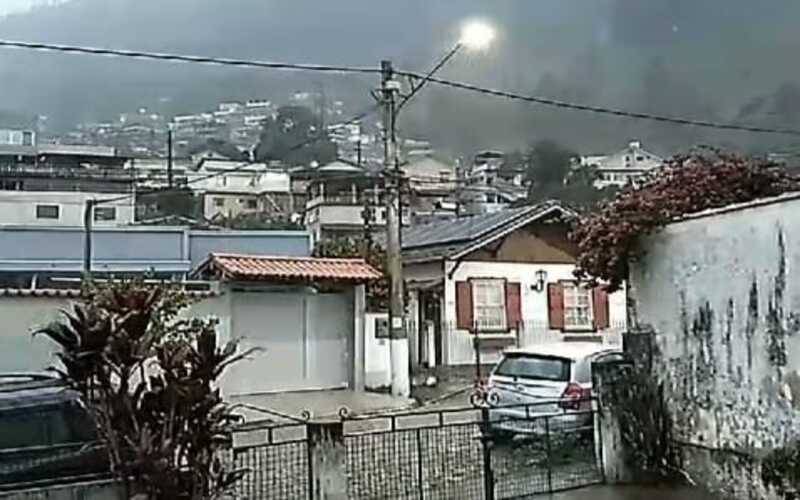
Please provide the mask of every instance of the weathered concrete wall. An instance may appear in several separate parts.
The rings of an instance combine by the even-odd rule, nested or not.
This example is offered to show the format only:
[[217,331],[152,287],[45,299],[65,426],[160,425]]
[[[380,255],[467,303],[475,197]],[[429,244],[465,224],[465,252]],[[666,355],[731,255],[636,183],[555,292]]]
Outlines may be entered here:
[[[779,203],[756,203],[672,224],[643,242],[644,254],[632,264],[630,291],[639,325],[650,325],[656,330],[653,373],[664,381],[669,405],[675,417],[676,438],[690,445],[686,449],[739,450],[756,456],[787,444],[800,434],[800,268],[800,200],[784,200]],[[716,472],[703,474],[706,481],[727,484],[729,490],[746,496],[753,492],[753,472],[736,465],[736,460],[707,459],[705,464]],[[693,471],[701,470],[696,457],[703,454],[693,453]]]
[[116,486],[110,481],[99,481],[95,482],[78,483],[66,485],[43,488],[38,488],[20,491],[0,493],[0,499],[7,500],[122,500],[124,496],[122,489]]

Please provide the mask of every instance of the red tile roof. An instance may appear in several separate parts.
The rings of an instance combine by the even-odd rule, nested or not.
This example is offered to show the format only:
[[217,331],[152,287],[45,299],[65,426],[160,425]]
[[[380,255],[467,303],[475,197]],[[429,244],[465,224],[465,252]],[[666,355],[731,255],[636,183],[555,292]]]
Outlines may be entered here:
[[364,259],[297,257],[284,257],[212,253],[195,273],[209,272],[224,280],[261,281],[343,281],[360,282],[378,279],[382,277],[381,273],[368,264]]

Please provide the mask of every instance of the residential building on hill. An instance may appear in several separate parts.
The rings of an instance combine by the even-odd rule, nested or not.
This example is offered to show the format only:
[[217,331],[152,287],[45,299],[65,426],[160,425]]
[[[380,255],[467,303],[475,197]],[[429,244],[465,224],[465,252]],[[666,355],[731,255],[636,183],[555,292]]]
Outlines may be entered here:
[[631,141],[627,147],[615,153],[603,156],[599,155],[581,157],[579,162],[580,166],[586,166],[595,168],[597,173],[597,179],[594,184],[596,188],[600,189],[611,186],[623,186],[662,166],[665,159],[644,149],[639,141]]

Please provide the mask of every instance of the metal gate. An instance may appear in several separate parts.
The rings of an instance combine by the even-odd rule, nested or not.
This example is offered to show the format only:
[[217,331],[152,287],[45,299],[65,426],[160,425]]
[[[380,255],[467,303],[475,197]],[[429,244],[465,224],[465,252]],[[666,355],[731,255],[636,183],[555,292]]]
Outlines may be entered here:
[[[368,500],[389,499],[515,499],[603,483],[599,433],[595,424],[596,410],[594,401],[587,401],[586,410],[554,414],[542,414],[535,406],[463,408],[399,414],[364,418],[343,418],[343,436],[348,498]],[[249,471],[236,492],[238,498],[312,499],[314,478],[308,430],[302,423],[253,431],[267,433],[267,442],[249,446],[241,446],[234,450],[235,464]]]

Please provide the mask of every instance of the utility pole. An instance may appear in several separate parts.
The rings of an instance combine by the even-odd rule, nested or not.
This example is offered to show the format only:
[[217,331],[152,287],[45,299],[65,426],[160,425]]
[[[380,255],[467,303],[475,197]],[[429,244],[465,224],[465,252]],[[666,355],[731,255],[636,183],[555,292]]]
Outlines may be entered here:
[[168,185],[169,189],[173,189],[173,134],[171,126],[168,130],[167,139],[167,169]]
[[391,372],[391,389],[394,396],[406,397],[410,396],[409,355],[408,342],[405,322],[404,291],[400,242],[400,175],[397,148],[396,125],[396,113],[397,109],[396,98],[400,88],[399,82],[394,79],[393,67],[390,61],[382,61],[381,66],[382,73],[381,100],[383,111],[384,175],[386,190],[387,268],[390,280],[390,300],[389,317]]
[[93,218],[94,207],[96,203],[94,199],[87,199],[85,203],[84,216],[84,244],[83,269],[84,277],[89,277],[91,274],[92,250],[92,240]]

